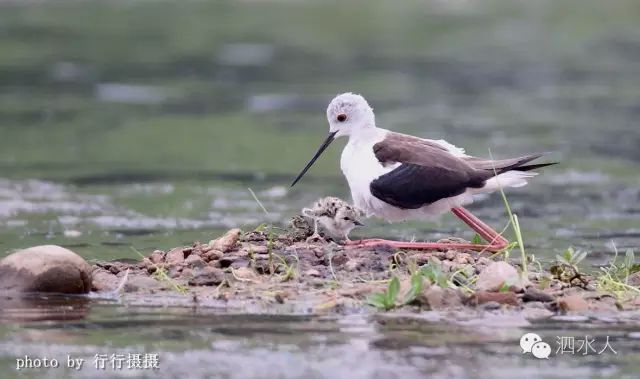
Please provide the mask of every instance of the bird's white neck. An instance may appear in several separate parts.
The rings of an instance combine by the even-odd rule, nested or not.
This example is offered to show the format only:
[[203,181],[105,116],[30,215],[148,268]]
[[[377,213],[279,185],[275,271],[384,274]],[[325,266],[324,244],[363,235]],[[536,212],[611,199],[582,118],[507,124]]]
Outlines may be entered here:
[[379,128],[374,125],[369,125],[365,126],[361,126],[354,130],[348,135],[349,143],[352,144],[370,143],[372,141],[377,141],[381,140],[388,131],[384,129]]

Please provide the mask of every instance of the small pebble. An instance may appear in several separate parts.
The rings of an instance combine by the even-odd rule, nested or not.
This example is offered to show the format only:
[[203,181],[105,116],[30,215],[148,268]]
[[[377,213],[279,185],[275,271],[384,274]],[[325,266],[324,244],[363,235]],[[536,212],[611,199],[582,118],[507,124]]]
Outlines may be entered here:
[[304,272],[304,276],[315,277],[320,277],[321,275],[319,271],[315,269],[310,269]]
[[482,309],[487,310],[494,310],[499,309],[501,308],[501,304],[495,301],[488,301],[490,302],[483,303],[481,306]]
[[583,311],[588,310],[589,306],[585,299],[579,295],[569,295],[571,296],[566,296],[559,299],[558,304],[559,308],[566,312],[579,312]]
[[522,298],[524,302],[538,301],[539,302],[550,302],[554,301],[554,297],[548,293],[529,287],[525,292]]

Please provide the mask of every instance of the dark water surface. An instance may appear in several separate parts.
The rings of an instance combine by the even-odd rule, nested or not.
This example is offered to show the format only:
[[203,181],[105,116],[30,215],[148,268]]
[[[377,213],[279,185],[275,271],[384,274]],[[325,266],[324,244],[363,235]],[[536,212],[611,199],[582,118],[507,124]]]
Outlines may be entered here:
[[[320,195],[349,196],[337,164],[342,143],[335,144],[294,191],[287,187],[327,132],[324,109],[336,92],[361,92],[376,110],[378,126],[426,137],[447,139],[472,154],[501,157],[550,150],[562,164],[548,169],[527,187],[506,193],[520,219],[529,251],[545,260],[570,246],[591,250],[590,263],[601,264],[610,258],[614,244],[620,249],[640,246],[640,6],[637,1],[403,1],[360,1],[351,2],[235,1],[84,1],[0,2],[0,256],[19,248],[48,243],[67,246],[89,259],[137,258],[131,247],[144,252],[213,238],[231,227],[252,228],[264,222],[283,222]],[[303,319],[294,322],[309,333],[289,334],[290,323],[277,318],[260,320],[273,331],[232,335],[207,315],[184,315],[179,311],[132,309],[114,305],[89,303],[84,321],[0,326],[0,370],[10,369],[15,352],[74,351],[88,356],[109,340],[114,350],[159,349],[177,377],[188,366],[194,377],[205,377],[213,361],[225,377],[246,377],[271,370],[274,377],[322,377],[337,371],[336,377],[412,377],[436,372],[444,377],[607,377],[633,377],[629,367],[637,367],[638,350],[623,356],[558,359],[549,362],[526,360],[515,348],[521,329],[481,334],[481,343],[454,342],[468,332],[441,326],[415,332],[419,344],[386,348],[375,341],[395,340],[396,334],[360,318],[327,320]],[[355,235],[433,240],[453,234],[469,238],[473,235],[450,215],[437,222],[412,222],[390,225],[372,220]],[[507,223],[499,195],[480,199],[472,208],[499,229]],[[159,328],[141,328],[125,320],[163,319]],[[230,330],[256,324],[256,319],[227,319]],[[424,347],[440,334],[443,327],[452,341]],[[266,216],[247,190],[251,186],[270,213]],[[551,336],[560,325],[540,325]],[[344,372],[346,361],[362,363]],[[621,337],[621,345],[636,346],[626,337]]]

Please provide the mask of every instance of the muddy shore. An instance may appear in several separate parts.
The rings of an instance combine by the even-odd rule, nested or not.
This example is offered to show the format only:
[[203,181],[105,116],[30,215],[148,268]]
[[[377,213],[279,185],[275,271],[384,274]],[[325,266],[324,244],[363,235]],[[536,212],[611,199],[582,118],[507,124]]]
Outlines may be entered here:
[[[97,296],[110,295],[120,287],[128,303],[144,305],[230,308],[242,312],[287,312],[311,314],[334,313],[342,314],[388,310],[416,315],[449,314],[446,318],[462,320],[488,312],[514,315],[524,320],[551,318],[583,319],[587,315],[598,317],[617,315],[639,319],[640,301],[637,297],[622,298],[598,289],[595,277],[556,265],[546,268],[530,264],[525,278],[521,267],[504,260],[504,255],[466,251],[399,251],[384,247],[373,250],[349,248],[327,240],[308,240],[309,231],[297,229],[280,230],[265,227],[249,232],[232,229],[221,237],[206,243],[196,242],[192,245],[143,253],[140,261],[97,262],[93,264],[93,289]],[[397,281],[398,287],[389,303],[383,305],[371,299],[389,294],[392,279]]]

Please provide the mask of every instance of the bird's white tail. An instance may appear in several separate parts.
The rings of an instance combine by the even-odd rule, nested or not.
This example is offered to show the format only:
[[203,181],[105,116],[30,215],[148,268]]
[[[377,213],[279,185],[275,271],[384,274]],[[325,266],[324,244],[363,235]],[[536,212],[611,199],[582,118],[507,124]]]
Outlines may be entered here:
[[527,179],[532,178],[538,174],[534,172],[512,171],[508,171],[492,178],[487,180],[485,186],[477,190],[478,193],[495,191],[501,188],[510,187],[522,187],[528,183]]

